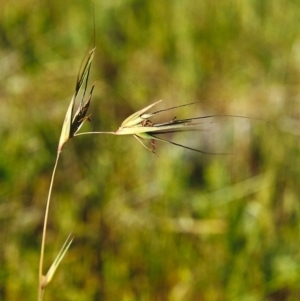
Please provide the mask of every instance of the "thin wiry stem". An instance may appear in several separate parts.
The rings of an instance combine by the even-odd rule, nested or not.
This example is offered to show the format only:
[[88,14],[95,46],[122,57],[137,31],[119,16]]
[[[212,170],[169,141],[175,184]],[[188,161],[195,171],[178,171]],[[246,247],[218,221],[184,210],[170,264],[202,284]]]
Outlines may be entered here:
[[116,132],[102,132],[96,131],[98,132],[84,132],[75,134],[74,136],[86,135],[95,134],[108,134],[117,135]]
[[51,179],[50,184],[46,206],[43,228],[42,238],[41,249],[40,257],[39,270],[39,280],[38,297],[38,301],[42,301],[44,292],[43,282],[44,278],[43,271],[43,264],[44,258],[45,242],[46,238],[47,226],[49,211],[50,204],[52,191],[54,180],[60,154],[60,152],[58,152],[53,170]]

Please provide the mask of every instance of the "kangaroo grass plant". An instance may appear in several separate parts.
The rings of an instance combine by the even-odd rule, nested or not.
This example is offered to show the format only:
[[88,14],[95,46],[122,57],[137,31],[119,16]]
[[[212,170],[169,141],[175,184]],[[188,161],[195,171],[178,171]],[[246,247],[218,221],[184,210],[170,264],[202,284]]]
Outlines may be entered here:
[[[73,239],[72,235],[70,233],[45,276],[43,273],[43,268],[45,244],[50,203],[54,179],[57,166],[61,151],[66,142],[71,138],[75,136],[77,132],[85,121],[90,118],[86,115],[91,101],[94,85],[92,87],[86,101],[85,99],[88,82],[92,61],[94,56],[95,48],[90,51],[90,52],[81,72],[79,74],[76,83],[75,92],[71,100],[70,104],[66,113],[60,137],[55,164],[53,170],[49,188],[44,219],[41,247],[39,270],[38,300],[42,301],[45,289],[52,279],[59,265],[71,244]],[[79,106],[75,114],[74,113],[75,102],[82,88],[83,88],[83,92]]]
[[[168,121],[160,123],[153,123],[150,118],[160,113],[171,110],[194,104],[195,103],[186,104],[156,111],[151,113],[148,112],[152,107],[162,101],[160,100],[136,112],[125,119],[117,131],[109,132],[89,132],[77,133],[85,121],[90,119],[87,114],[91,101],[94,88],[93,84],[87,97],[86,94],[90,72],[95,50],[95,48],[90,51],[82,70],[79,74],[76,82],[75,91],[66,113],[58,145],[57,154],[53,170],[49,188],[44,219],[39,268],[39,277],[38,300],[42,301],[45,289],[52,279],[60,263],[71,245],[73,238],[70,233],[46,274],[44,275],[43,270],[44,256],[48,217],[53,184],[60,155],[65,144],[72,138],[80,135],[95,134],[132,135],[145,147],[154,153],[156,148],[155,140],[169,143],[181,147],[194,151],[207,154],[213,154],[193,148],[159,137],[158,136],[164,134],[187,131],[199,131],[205,122],[203,120],[213,117],[231,117],[250,118],[248,117],[233,115],[213,115],[196,117],[184,119],[177,119],[176,117]],[[81,90],[83,90],[78,108],[74,114],[75,103]],[[151,141],[152,148],[148,148],[142,140],[147,139]],[[221,155],[225,153],[213,153]]]

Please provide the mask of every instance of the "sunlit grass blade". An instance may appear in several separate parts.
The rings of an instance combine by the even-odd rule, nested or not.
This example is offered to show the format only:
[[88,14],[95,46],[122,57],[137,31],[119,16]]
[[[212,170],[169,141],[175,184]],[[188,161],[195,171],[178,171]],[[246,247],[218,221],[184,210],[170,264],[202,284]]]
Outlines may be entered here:
[[66,240],[52,264],[47,273],[45,277],[44,275],[42,286],[43,289],[49,284],[53,277],[60,263],[64,257],[72,242],[74,237],[73,236],[72,238],[70,233]]

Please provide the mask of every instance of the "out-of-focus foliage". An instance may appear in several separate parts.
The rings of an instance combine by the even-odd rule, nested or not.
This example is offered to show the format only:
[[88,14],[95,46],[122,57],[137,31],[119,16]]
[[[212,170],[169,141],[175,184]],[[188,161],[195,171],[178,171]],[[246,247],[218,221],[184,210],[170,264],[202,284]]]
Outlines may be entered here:
[[[300,185],[299,142],[300,48],[300,2],[291,0],[173,1],[117,0],[105,1],[95,0],[96,50],[91,79],[97,81],[90,109],[92,122],[82,130],[115,130],[128,115],[157,100],[164,99],[161,108],[199,101],[199,105],[183,109],[173,114],[182,118],[208,114],[237,114],[261,118],[265,121],[254,120],[207,124],[204,131],[171,138],[213,152],[232,151],[231,156],[210,156],[198,154],[169,145],[158,144],[157,155],[152,154],[131,137],[97,136],[81,136],[69,141],[63,151],[55,179],[46,248],[46,265],[49,266],[69,232],[73,232],[75,240],[46,293],[46,300],[210,300],[299,300],[300,290]],[[0,5],[0,134],[1,140],[0,163],[0,242],[0,300],[34,300],[37,295],[38,266],[43,217],[47,193],[63,119],[75,87],[76,76],[84,56],[93,46],[93,20],[92,4],[87,1],[1,0]],[[166,118],[175,118],[171,113]]]

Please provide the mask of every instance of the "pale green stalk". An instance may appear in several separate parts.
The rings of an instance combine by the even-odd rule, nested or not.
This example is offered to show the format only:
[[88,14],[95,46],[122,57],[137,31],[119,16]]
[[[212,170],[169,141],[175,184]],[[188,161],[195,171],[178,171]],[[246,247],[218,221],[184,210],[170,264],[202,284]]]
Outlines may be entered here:
[[44,288],[43,284],[44,280],[43,269],[44,253],[45,247],[45,243],[47,228],[47,224],[48,220],[50,203],[54,179],[57,167],[60,154],[58,151],[54,166],[50,183],[47,200],[45,213],[44,220],[42,238],[41,249],[39,267],[39,283],[38,296],[38,300],[41,301],[43,298]]

